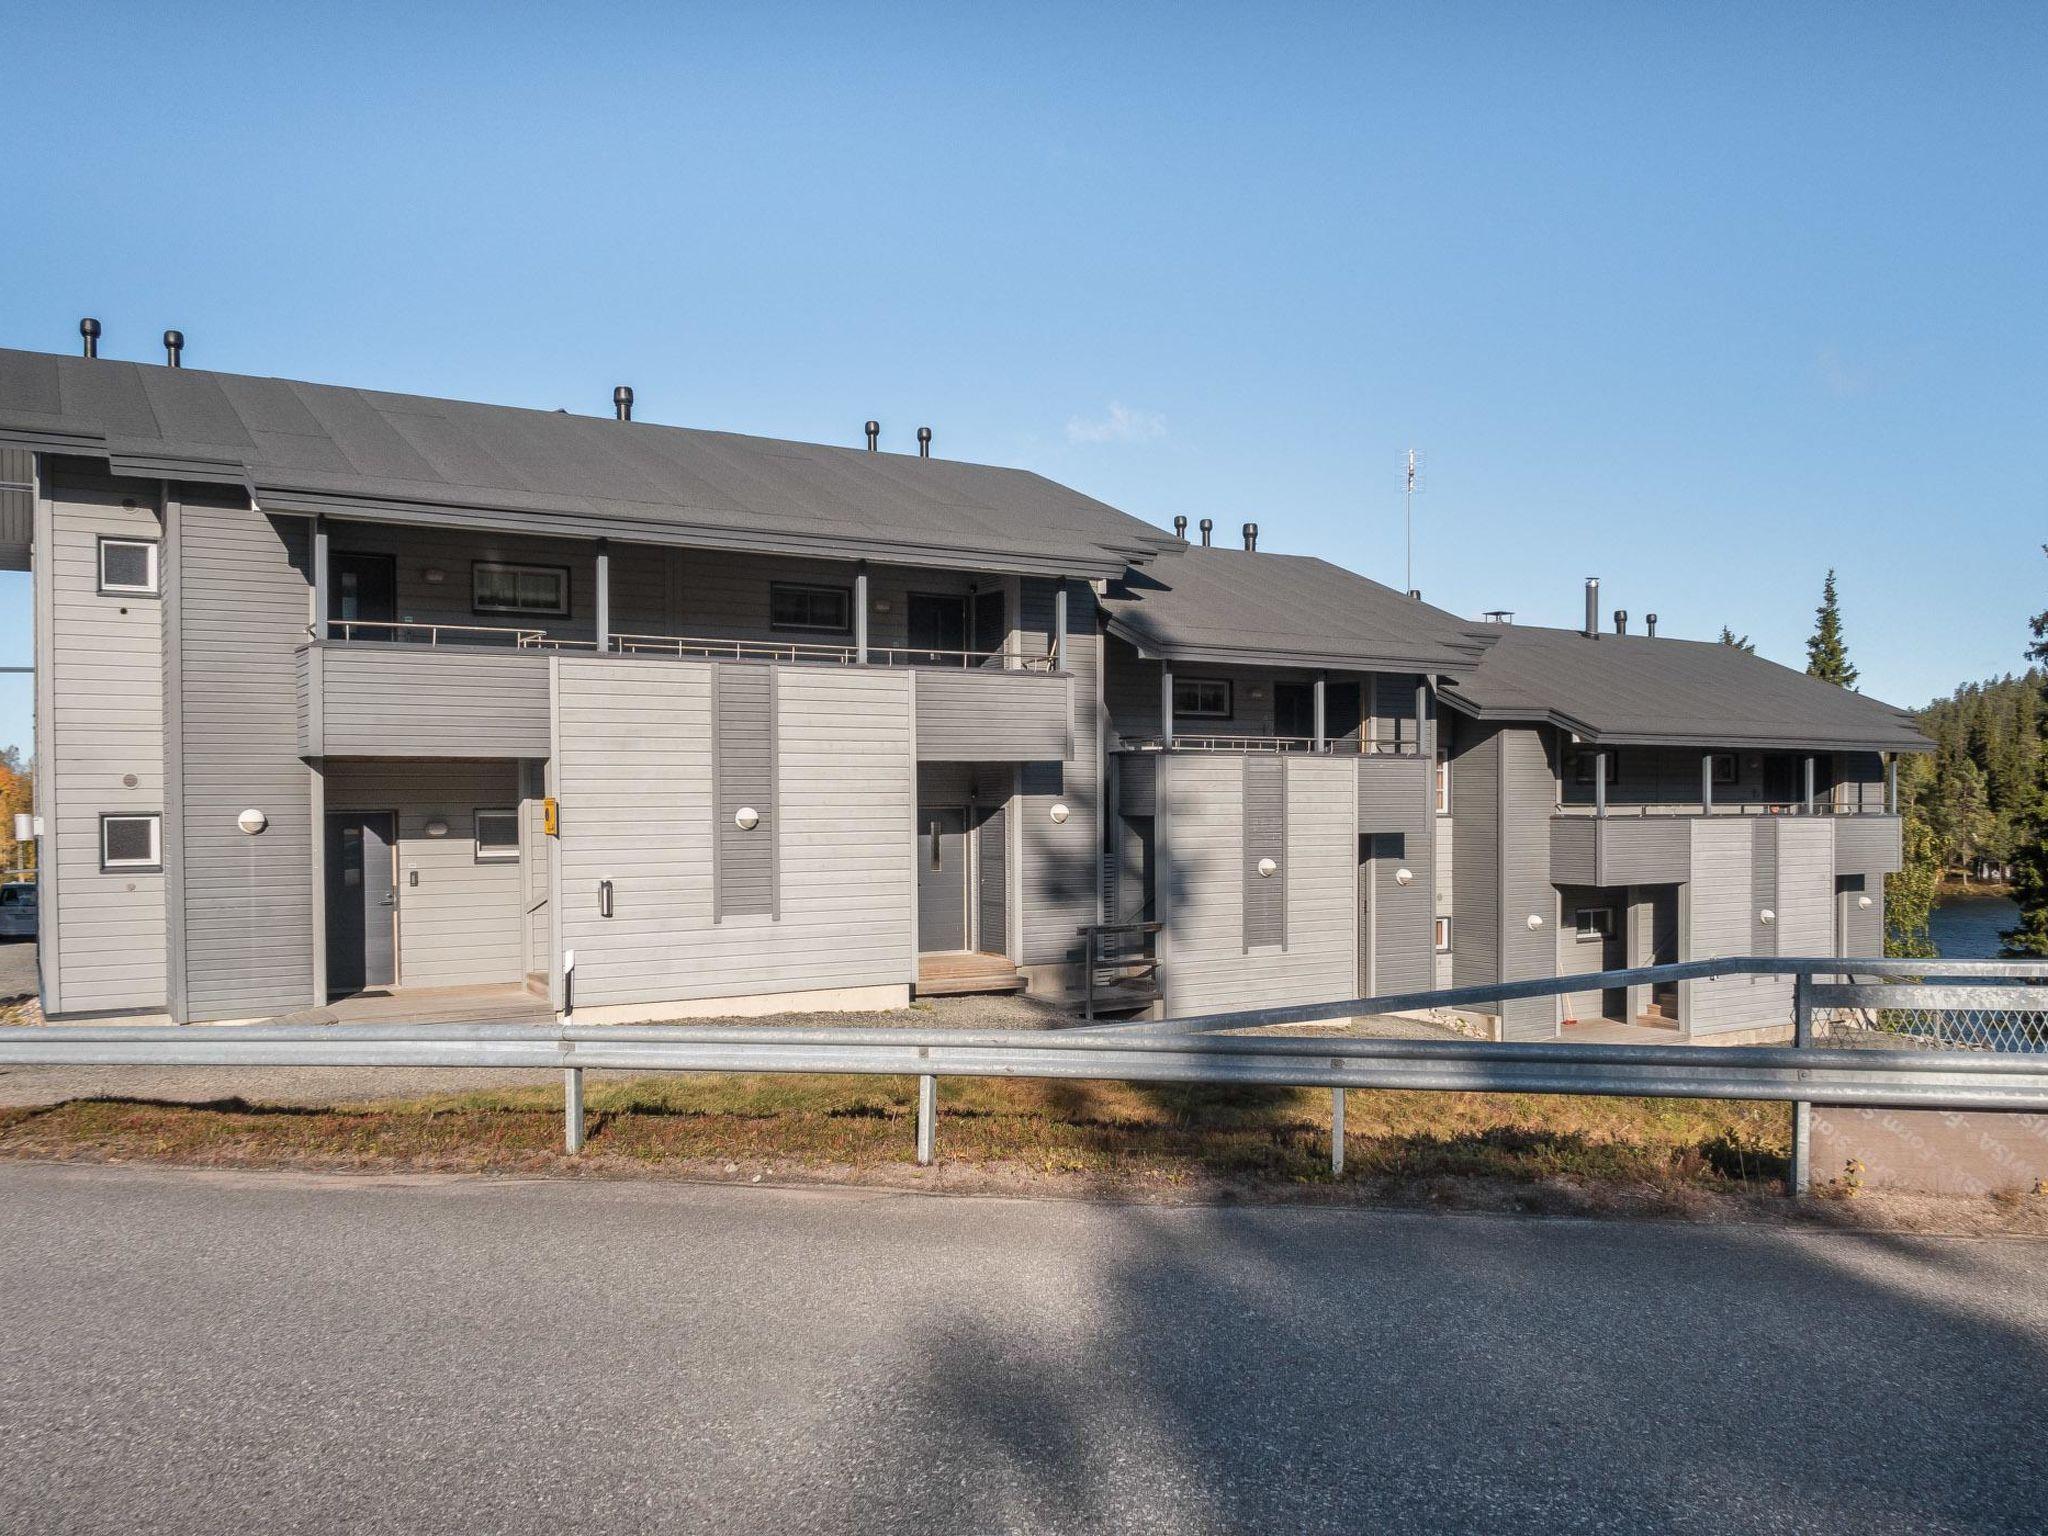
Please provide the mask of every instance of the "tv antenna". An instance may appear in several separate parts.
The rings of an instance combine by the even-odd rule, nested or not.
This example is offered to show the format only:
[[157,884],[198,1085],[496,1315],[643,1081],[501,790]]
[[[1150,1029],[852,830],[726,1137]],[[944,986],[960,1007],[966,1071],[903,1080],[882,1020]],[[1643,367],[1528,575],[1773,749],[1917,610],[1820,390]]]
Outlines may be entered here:
[[1414,591],[1413,568],[1413,497],[1421,488],[1422,454],[1411,447],[1406,456],[1405,499],[1404,517],[1406,537],[1406,578],[1403,590]]

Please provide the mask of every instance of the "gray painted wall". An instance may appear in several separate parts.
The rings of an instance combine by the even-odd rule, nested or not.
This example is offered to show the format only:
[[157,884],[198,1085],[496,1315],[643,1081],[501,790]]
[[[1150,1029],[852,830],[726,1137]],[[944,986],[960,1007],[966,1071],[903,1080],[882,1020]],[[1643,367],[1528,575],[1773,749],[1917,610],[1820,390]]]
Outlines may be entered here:
[[1063,761],[1073,750],[1075,678],[1032,672],[927,668],[916,673],[917,749],[919,760],[985,762]]
[[[1355,760],[1359,789],[1358,823],[1363,848],[1370,856],[1371,976],[1360,975],[1360,986],[1376,994],[1429,989],[1438,983],[1432,921],[1437,903],[1435,816],[1431,796],[1430,765],[1419,757],[1368,757]],[[1413,878],[1404,886],[1397,876],[1405,868]]]
[[[761,663],[714,663],[714,770],[716,782],[713,816],[715,871],[714,918],[773,915],[777,912],[779,827],[775,754],[778,731],[777,669]],[[741,827],[735,818],[749,808],[758,819],[752,828]]]
[[[1288,915],[1286,867],[1289,861],[1287,764],[1283,757],[1245,756],[1237,760],[1240,771],[1242,915],[1242,942],[1246,952],[1287,944]],[[1269,859],[1276,868],[1272,875],[1263,874],[1260,867]]]
[[[1068,584],[1068,669],[1072,675],[1072,757],[1063,763],[1026,763],[1021,774],[1018,887],[1022,920],[1020,963],[1028,966],[1078,963],[1081,946],[1077,927],[1098,921],[1101,896],[1101,851],[1102,714],[1099,695],[1101,641],[1093,592],[1083,583]],[[1052,629],[1055,583],[1038,577],[1020,582],[1020,640],[1026,650],[1041,652]],[[1054,823],[1049,812],[1055,803],[1065,803],[1071,812],[1065,823]]]
[[0,448],[0,570],[28,570],[34,534],[33,455],[26,449]]
[[297,699],[303,752],[332,757],[545,758],[549,752],[548,656],[540,651],[451,650],[401,645],[306,645],[297,651]]

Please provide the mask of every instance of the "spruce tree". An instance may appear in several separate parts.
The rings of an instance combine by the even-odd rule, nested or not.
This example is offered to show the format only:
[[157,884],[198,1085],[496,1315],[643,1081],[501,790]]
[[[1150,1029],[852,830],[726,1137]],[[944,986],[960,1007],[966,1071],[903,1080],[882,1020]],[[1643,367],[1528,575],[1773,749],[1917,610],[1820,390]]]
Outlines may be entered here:
[[1756,647],[1746,634],[1738,638],[1730,628],[1724,625],[1719,638],[1719,643],[1753,655]]
[[[2034,757],[2035,784],[2032,804],[2024,815],[2016,818],[2015,893],[2022,915],[2017,926],[2003,934],[2008,954],[2048,958],[2048,735],[2043,735]],[[2048,608],[2029,621],[2034,641],[2027,652],[2030,659],[2048,661]],[[2035,711],[2036,730],[2048,731],[2048,674],[2044,674],[2043,707]]]
[[1816,631],[1807,643],[1809,661],[1807,675],[1847,688],[1853,688],[1860,672],[1849,662],[1842,630],[1835,571],[1831,568],[1826,575],[1821,603],[1816,611]]

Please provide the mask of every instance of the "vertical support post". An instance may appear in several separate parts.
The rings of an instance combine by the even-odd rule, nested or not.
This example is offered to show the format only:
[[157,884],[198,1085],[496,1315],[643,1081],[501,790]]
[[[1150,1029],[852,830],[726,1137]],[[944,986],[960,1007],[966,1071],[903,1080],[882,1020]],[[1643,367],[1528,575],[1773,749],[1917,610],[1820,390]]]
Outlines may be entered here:
[[1174,743],[1174,675],[1170,664],[1162,661],[1161,684],[1161,740],[1164,747],[1171,749]]
[[922,1074],[919,1078],[916,1138],[916,1163],[920,1166],[928,1166],[934,1161],[936,1105],[936,1076]]
[[325,517],[316,517],[313,521],[313,630],[315,639],[323,642],[329,639],[330,621],[329,594],[329,535]]
[[1056,583],[1054,595],[1054,623],[1052,641],[1052,655],[1054,670],[1065,671],[1068,663],[1068,586],[1066,578],[1062,577]]
[[1331,1168],[1333,1176],[1342,1177],[1345,1164],[1346,1115],[1346,1089],[1340,1086],[1332,1090]]
[[582,1069],[578,1067],[564,1068],[565,1112],[565,1146],[569,1155],[582,1152],[585,1138]]
[[1320,754],[1326,749],[1327,741],[1326,692],[1327,673],[1318,672],[1313,685],[1313,750]]
[[1608,753],[1605,749],[1595,748],[1595,812],[1597,818],[1605,818],[1607,814]]
[[595,567],[595,650],[601,655],[610,651],[610,629],[609,540],[599,539],[596,544]]
[[1803,782],[1804,814],[1810,816],[1815,813],[1815,787],[1816,781],[1815,758],[1809,754],[1803,759]]
[[[1793,1102],[1791,1162],[1788,1181],[1789,1192],[1794,1198],[1806,1196],[1810,1192],[1811,1172],[1810,1156],[1811,1102],[1801,1100]],[[1813,1008],[1811,990],[1814,980],[1810,973],[1803,972],[1795,977],[1794,1028],[1794,1046],[1802,1050],[1810,1048],[1812,1041]]]
[[1713,774],[1714,753],[1710,751],[1702,754],[1701,767],[1701,801],[1703,814],[1711,814],[1713,809],[1713,795],[1714,791]]
[[1899,767],[1899,753],[1888,754],[1886,799],[1888,815],[1897,816],[1899,812],[1899,793],[1898,789]]
[[856,662],[864,666],[869,660],[869,574],[867,562],[863,560],[856,564],[853,599],[854,605],[854,630]]

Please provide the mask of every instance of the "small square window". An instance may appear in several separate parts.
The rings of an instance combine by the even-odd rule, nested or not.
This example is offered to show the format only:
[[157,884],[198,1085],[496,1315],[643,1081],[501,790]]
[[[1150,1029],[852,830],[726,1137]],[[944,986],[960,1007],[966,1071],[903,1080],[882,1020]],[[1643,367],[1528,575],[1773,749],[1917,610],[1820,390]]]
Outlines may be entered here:
[[1175,678],[1173,688],[1173,710],[1177,718],[1206,719],[1230,719],[1233,713],[1231,683],[1226,679]]
[[473,611],[480,614],[497,613],[566,617],[570,613],[568,568],[481,561],[473,563]]
[[100,593],[110,595],[155,595],[158,591],[158,546],[157,541],[103,537],[98,542],[98,576]]
[[1606,907],[1578,908],[1575,914],[1575,936],[1581,940],[1606,939],[1613,937],[1615,920],[1614,909]]
[[1575,756],[1575,783],[1582,785],[1593,785],[1596,779],[1596,764],[1601,757],[1606,759],[1606,783],[1610,789],[1620,782],[1620,759],[1618,750],[1610,748],[1598,750],[1582,749]]
[[475,814],[475,858],[477,862],[499,862],[516,861],[520,854],[520,833],[518,811],[509,809],[478,810]]
[[1451,936],[1452,926],[1452,919],[1443,915],[1434,919],[1434,943],[1436,951],[1440,953],[1449,951],[1452,946]]
[[844,635],[852,630],[852,596],[849,588],[785,583],[770,583],[770,628],[779,631]]
[[1738,779],[1738,756],[1733,753],[1713,753],[1711,757],[1712,781],[1716,786],[1737,784]]
[[103,871],[153,871],[161,868],[160,837],[160,814],[107,814],[100,817],[101,839],[101,867]]

